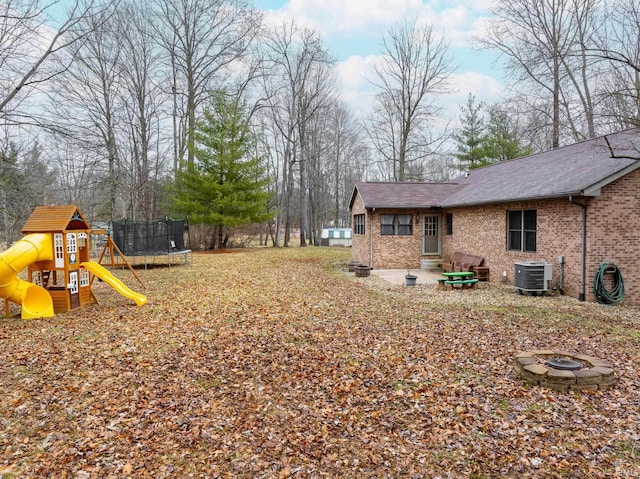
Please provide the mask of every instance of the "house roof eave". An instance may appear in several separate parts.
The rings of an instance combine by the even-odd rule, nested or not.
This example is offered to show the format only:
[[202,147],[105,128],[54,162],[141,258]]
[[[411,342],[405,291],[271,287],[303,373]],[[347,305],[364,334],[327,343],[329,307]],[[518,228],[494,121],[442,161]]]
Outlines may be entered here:
[[397,206],[386,204],[381,204],[377,205],[367,205],[366,208],[368,210],[384,209],[391,210],[413,210],[420,209],[418,210],[437,209],[442,209],[442,206],[438,205],[426,205],[422,204],[408,205]]
[[512,203],[521,202],[528,202],[561,199],[567,199],[579,197],[592,197],[599,196],[599,191],[597,194],[594,192],[587,192],[584,190],[578,190],[576,191],[572,191],[551,195],[546,195],[511,198],[507,198],[496,200],[491,200],[479,202],[449,203],[442,206],[446,209],[453,208],[483,206]]
[[587,187],[583,191],[585,192],[585,196],[599,196],[603,187],[640,168],[640,160],[635,160],[634,162],[618,171]]
[[354,202],[358,192],[358,189],[357,182],[354,186],[350,200],[349,205],[349,209],[352,210],[353,208],[353,204]]

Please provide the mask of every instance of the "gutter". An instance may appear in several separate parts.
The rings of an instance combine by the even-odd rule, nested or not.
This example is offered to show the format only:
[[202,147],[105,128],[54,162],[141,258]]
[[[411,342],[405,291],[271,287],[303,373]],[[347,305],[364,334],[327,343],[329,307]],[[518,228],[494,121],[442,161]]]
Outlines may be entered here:
[[471,201],[460,203],[449,202],[451,203],[444,202],[441,206],[443,208],[454,208],[479,206],[496,205],[512,203],[536,201],[546,200],[561,199],[568,197],[571,203],[573,196],[599,196],[597,194],[591,194],[587,195],[584,190],[568,191],[551,195],[542,195],[526,197],[520,197],[497,199],[485,201]]

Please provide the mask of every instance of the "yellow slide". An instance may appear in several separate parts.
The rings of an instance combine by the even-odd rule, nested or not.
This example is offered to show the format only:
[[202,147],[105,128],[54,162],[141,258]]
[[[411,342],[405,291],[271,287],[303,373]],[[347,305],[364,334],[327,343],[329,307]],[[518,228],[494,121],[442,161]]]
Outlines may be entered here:
[[45,289],[33,283],[18,278],[17,274],[30,264],[38,261],[51,260],[53,256],[53,251],[50,234],[34,233],[26,236],[0,255],[0,297],[22,305],[21,314],[22,319],[29,319],[55,316],[52,298]]
[[147,303],[147,298],[143,295],[133,291],[127,287],[124,283],[114,276],[99,263],[92,261],[80,263],[82,266],[115,289],[119,294],[132,300],[139,306],[141,306]]

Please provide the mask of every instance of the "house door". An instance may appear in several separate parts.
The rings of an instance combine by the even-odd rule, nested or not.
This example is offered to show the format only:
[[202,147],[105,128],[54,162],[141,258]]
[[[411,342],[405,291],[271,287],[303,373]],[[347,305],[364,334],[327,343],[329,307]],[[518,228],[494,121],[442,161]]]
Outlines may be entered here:
[[425,215],[423,219],[422,238],[422,254],[428,255],[429,254],[440,254],[440,240],[439,215]]
[[75,309],[80,307],[79,292],[79,288],[78,273],[77,271],[73,271],[69,273],[69,283],[68,287],[70,296],[70,305],[71,309]]

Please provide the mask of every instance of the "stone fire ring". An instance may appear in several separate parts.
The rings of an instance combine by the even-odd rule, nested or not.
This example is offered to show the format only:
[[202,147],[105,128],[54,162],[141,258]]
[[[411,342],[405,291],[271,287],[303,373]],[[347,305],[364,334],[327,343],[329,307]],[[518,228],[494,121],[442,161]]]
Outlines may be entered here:
[[[601,390],[606,389],[614,385],[616,381],[615,372],[611,362],[582,354],[563,351],[545,350],[519,352],[515,357],[514,369],[517,374],[531,384],[562,391],[575,390]],[[547,365],[546,361],[553,358],[561,358],[573,360],[579,362],[581,367],[575,370],[567,370],[557,369]]]

